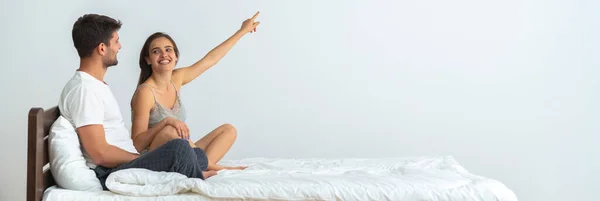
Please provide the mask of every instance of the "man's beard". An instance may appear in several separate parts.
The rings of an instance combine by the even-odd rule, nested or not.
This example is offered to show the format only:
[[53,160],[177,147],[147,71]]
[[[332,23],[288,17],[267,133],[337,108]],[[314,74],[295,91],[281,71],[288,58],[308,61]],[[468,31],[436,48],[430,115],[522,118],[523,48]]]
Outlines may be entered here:
[[103,64],[105,68],[111,67],[112,66],[116,66],[118,63],[118,59],[117,61],[116,55],[114,59],[108,58],[103,59]]

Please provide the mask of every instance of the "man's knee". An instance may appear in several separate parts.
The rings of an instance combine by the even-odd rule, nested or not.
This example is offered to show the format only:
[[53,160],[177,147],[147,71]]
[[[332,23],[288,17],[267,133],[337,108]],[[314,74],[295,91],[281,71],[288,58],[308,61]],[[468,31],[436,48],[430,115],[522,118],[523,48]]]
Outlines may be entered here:
[[195,148],[192,150],[194,150],[198,164],[199,164],[202,170],[206,170],[208,167],[209,162],[210,162],[207,155],[204,150],[203,150],[199,148]]
[[191,150],[191,147],[188,141],[189,140],[179,138],[175,138],[177,139],[174,139],[167,141],[165,145],[171,148],[171,149],[180,150]]
[[199,165],[201,170],[206,170],[208,166],[208,158],[206,154],[203,149],[197,148],[192,148],[187,140],[183,139],[174,139],[167,142],[166,146],[173,150],[172,154],[174,155],[170,156],[175,158],[179,166],[194,166]]

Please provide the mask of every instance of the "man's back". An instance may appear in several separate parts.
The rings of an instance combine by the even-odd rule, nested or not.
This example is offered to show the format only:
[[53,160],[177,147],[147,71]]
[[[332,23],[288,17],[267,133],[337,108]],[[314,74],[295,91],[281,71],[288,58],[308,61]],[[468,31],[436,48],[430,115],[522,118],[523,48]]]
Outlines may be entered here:
[[[102,82],[85,72],[81,71],[77,71],[73,77],[68,81],[63,90],[60,97],[58,106],[63,117],[69,121],[74,128],[77,128],[88,125],[103,125],[107,143],[120,148],[128,152],[136,154],[138,153],[133,144],[129,132],[125,126],[123,120],[119,107],[108,85]],[[96,167],[91,158],[84,149],[83,151],[87,164],[91,169]]]

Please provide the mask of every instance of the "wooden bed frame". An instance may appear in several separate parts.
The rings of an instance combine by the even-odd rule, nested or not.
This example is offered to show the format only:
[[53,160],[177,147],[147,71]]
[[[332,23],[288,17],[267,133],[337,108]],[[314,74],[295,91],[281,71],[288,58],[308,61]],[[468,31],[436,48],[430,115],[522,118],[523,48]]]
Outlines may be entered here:
[[[55,182],[51,174],[49,166],[48,138],[50,127],[59,116],[60,114],[57,105],[46,110],[36,107],[30,109],[28,117],[28,137],[27,160],[27,169],[26,200],[29,201],[42,201],[44,190],[53,185],[55,185]],[[48,168],[44,168],[47,164]]]

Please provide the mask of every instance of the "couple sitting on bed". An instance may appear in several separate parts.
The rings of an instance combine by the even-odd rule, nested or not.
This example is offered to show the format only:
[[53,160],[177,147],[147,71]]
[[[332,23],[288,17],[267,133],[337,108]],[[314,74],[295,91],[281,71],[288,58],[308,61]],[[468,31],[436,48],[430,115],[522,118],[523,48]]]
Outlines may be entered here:
[[236,129],[231,125],[225,124],[217,128],[196,142],[190,141],[190,132],[185,122],[186,110],[180,98],[181,87],[190,82],[215,64],[247,33],[255,31],[259,23],[255,22],[258,12],[253,17],[244,21],[240,29],[227,40],[212,50],[204,57],[189,67],[174,69],[179,57],[179,51],[173,39],[164,33],[156,33],[149,36],[140,52],[139,63],[141,70],[137,88],[132,98],[131,104],[133,125],[130,134],[124,123],[120,110],[108,84],[103,79],[109,67],[118,65],[117,54],[121,46],[118,33],[122,22],[106,16],[94,14],[83,15],[73,25],[72,38],[80,59],[80,65],[74,76],[69,80],[62,91],[58,105],[61,115],[73,125],[77,132],[87,164],[96,174],[102,186],[106,190],[105,182],[109,174],[118,170],[130,168],[143,168],[155,171],[177,172],[192,178],[205,179],[216,174],[216,171],[224,169],[242,169],[246,167],[222,167],[217,163],[231,147],[236,137]]

